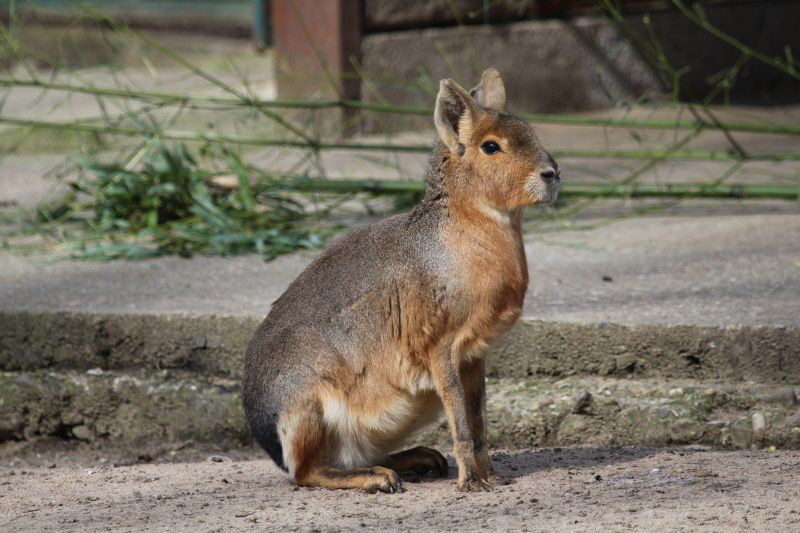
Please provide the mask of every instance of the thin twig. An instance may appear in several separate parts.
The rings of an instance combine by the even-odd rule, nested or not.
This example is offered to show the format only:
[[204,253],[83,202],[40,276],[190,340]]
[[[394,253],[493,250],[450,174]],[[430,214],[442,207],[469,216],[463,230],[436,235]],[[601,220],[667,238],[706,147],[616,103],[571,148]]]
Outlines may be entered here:
[[[0,78],[0,86],[36,87],[61,91],[154,101],[175,105],[184,105],[204,103],[234,108],[240,107],[251,108],[328,109],[333,109],[339,107],[377,112],[429,116],[433,114],[433,109],[428,107],[365,102],[350,100],[320,100],[302,101],[280,100],[264,100],[249,96],[243,99],[196,95],[191,96],[171,93],[120,88],[110,88],[35,80],[25,80],[13,78]],[[521,113],[517,115],[532,122],[540,123],[627,128],[666,129],[694,129],[701,125],[708,129],[762,133],[800,135],[800,126],[785,124],[763,124],[753,123],[704,121],[701,116],[692,121],[665,119],[625,119],[544,114]]]
[[[800,199],[800,187],[790,185],[722,184],[719,179],[708,183],[697,182],[691,183],[653,184],[605,184],[591,183],[566,185],[559,194],[564,197],[582,197],[586,196],[608,198],[613,197],[720,198],[758,198],[796,200]],[[360,192],[381,194],[414,193],[423,192],[426,183],[420,181],[365,179],[347,179],[324,180],[293,176],[283,176],[281,187],[291,190],[333,192]],[[723,174],[724,180],[740,167],[741,163],[737,162]]]
[[[181,55],[170,48],[165,46],[141,32],[134,30],[128,26],[108,17],[102,13],[84,6],[84,9],[98,20],[108,25],[119,33],[127,33],[136,37],[146,45],[158,51],[186,68],[194,74],[210,82],[224,91],[232,95],[242,102],[250,102],[253,98],[245,94],[213,75],[200,68]],[[262,114],[302,139],[308,140],[306,134],[278,115],[262,107],[254,107]]]
[[[793,161],[800,160],[800,151],[750,152],[744,158],[738,154],[725,151],[701,150],[614,150],[592,149],[563,149],[551,151],[554,156],[565,158],[657,160],[716,161],[744,160],[755,161]],[[393,152],[428,153],[431,149],[429,145],[370,143],[341,143],[307,142],[283,139],[266,139],[259,137],[254,137],[176,130],[167,130],[160,133],[162,138],[190,142],[222,142],[234,144],[257,146],[278,146],[322,150],[382,151]],[[0,122],[17,126],[134,136],[151,135],[149,130],[84,122],[53,122],[0,117]]]

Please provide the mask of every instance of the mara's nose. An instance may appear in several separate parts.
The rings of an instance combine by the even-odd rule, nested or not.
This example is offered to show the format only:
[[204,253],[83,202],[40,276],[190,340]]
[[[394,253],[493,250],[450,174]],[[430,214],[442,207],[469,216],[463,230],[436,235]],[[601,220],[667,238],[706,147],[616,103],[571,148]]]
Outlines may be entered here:
[[540,174],[541,178],[546,182],[550,182],[560,178],[560,171],[556,168],[550,167],[545,168]]

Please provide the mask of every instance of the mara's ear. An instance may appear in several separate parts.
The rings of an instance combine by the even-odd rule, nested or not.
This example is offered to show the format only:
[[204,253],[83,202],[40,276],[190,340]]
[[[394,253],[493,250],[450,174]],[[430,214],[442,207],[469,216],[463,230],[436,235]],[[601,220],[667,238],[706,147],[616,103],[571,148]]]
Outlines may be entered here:
[[504,84],[498,71],[493,68],[488,68],[483,72],[480,83],[475,88],[471,89],[469,93],[479,105],[485,108],[500,112],[505,111],[506,97]]
[[465,90],[451,79],[445,79],[440,82],[440,87],[436,102],[434,114],[434,120],[439,137],[452,152],[463,155],[464,145],[469,139],[473,125],[481,111],[473,99]]

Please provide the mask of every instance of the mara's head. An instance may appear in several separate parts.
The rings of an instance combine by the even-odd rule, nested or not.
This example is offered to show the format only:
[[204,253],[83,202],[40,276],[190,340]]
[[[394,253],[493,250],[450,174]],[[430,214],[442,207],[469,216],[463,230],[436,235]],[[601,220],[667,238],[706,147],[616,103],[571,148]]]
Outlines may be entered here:
[[441,81],[434,114],[434,119],[438,135],[444,146],[447,167],[446,174],[458,182],[451,184],[475,200],[497,209],[514,209],[532,204],[551,203],[556,199],[560,184],[560,172],[557,164],[541,143],[533,129],[528,123],[505,112],[505,88],[498,72],[491,67],[483,73],[480,84],[468,92],[450,79]]

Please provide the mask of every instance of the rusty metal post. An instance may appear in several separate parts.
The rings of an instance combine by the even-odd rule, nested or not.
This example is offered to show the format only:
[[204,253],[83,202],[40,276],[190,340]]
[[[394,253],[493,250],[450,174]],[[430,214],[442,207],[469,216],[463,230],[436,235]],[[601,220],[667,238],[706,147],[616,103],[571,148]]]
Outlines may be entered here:
[[360,99],[360,81],[353,66],[360,61],[362,22],[362,0],[271,0],[271,6],[274,46],[277,67],[278,97],[283,99],[330,98]]
[[255,47],[259,51],[265,50],[272,42],[271,28],[269,18],[269,0],[254,0],[253,5],[253,35]]

